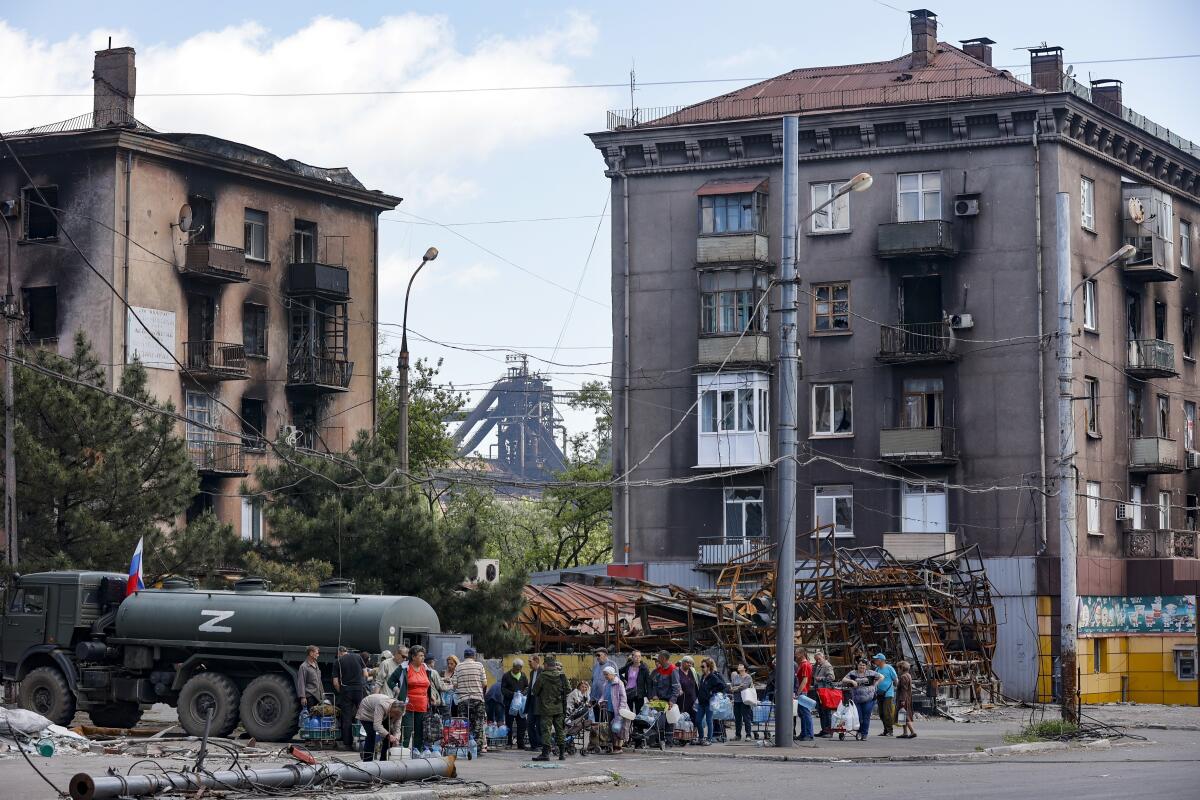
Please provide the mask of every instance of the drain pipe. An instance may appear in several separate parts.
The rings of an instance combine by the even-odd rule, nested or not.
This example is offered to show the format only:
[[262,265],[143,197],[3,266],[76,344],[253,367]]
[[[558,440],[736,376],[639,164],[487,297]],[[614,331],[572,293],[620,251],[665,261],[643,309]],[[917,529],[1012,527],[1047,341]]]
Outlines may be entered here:
[[1039,430],[1039,449],[1041,473],[1041,491],[1039,497],[1040,528],[1037,555],[1044,555],[1048,546],[1048,527],[1047,510],[1048,476],[1046,436],[1045,382],[1046,343],[1044,333],[1044,295],[1040,163],[1040,149],[1036,118],[1032,139],[1034,158],[1034,173],[1035,255],[1037,282],[1038,377],[1039,381],[1038,404]]
[[[122,289],[126,303],[131,305],[129,287],[130,251],[131,221],[131,190],[132,150],[126,150],[126,156],[124,186],[124,241],[123,276]],[[128,321],[126,320],[123,330],[123,364],[128,365],[129,359]],[[128,310],[124,309],[125,314],[128,318]]]
[[629,188],[628,177],[625,171],[624,154],[618,159],[619,168],[618,173],[622,181],[623,223],[623,397],[622,401],[623,413],[623,434],[622,451],[623,486],[622,491],[623,564],[628,566],[630,554],[630,495],[629,472],[630,434],[630,388],[631,370],[630,365],[631,345],[630,326],[631,270],[629,220]]

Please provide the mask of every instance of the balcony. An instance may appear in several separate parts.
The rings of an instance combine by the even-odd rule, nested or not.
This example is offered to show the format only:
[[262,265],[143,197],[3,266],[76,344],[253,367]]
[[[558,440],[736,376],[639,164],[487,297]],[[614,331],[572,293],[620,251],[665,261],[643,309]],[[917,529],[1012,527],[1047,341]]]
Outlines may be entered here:
[[244,476],[248,474],[244,448],[240,442],[188,441],[189,453],[200,475],[219,476]]
[[763,234],[747,232],[745,233],[702,235],[697,238],[697,248],[696,263],[702,265],[728,263],[768,263],[768,237]]
[[290,263],[287,273],[287,293],[294,296],[314,296],[335,301],[343,301],[349,299],[349,277],[347,268],[314,262]]
[[883,537],[883,548],[899,561],[917,561],[935,557],[956,551],[956,534],[952,532],[884,532]]
[[1129,454],[1129,472],[1141,474],[1164,474],[1181,472],[1180,449],[1173,439],[1161,437],[1137,437],[1130,439]]
[[1125,532],[1125,554],[1126,558],[1193,559],[1197,557],[1197,535],[1195,531],[1158,529],[1133,529]]
[[885,223],[880,224],[877,233],[877,254],[880,258],[887,259],[922,257],[946,258],[956,256],[957,250],[953,235],[953,223],[945,220],[929,220],[925,221]]
[[348,390],[354,366],[354,362],[328,357],[304,355],[289,357],[288,366],[287,388],[292,389],[317,392],[344,392]]
[[770,433],[765,431],[724,431],[698,433],[697,468],[720,468],[754,466],[766,466],[770,463],[771,439]]
[[1129,375],[1139,378],[1174,377],[1178,375],[1175,365],[1173,344],[1159,339],[1140,339],[1128,341],[1129,353],[1127,371]]
[[193,243],[186,246],[182,274],[206,281],[220,283],[230,283],[247,282],[249,278],[246,259],[242,248],[214,243]]
[[698,550],[697,565],[701,567],[722,567],[731,562],[738,561],[749,563],[758,560],[773,560],[770,549],[770,541],[765,537],[747,537],[741,538],[711,537],[698,540]]
[[955,437],[956,432],[954,428],[947,426],[913,427],[885,428],[880,430],[880,460],[892,463],[942,465],[954,464],[958,460]]
[[186,357],[185,363],[189,374],[195,377],[216,380],[242,380],[248,377],[247,363],[244,346],[239,344],[210,341],[184,342]]
[[959,357],[955,350],[955,341],[949,322],[933,322],[931,323],[906,323],[895,326],[880,326],[881,343],[877,360],[882,363],[891,364],[951,362]]
[[769,340],[768,335],[747,333],[743,336],[700,336],[698,344],[698,365],[742,364],[767,364],[771,363]]
[[1161,282],[1178,280],[1175,268],[1173,244],[1158,236],[1134,236],[1125,238],[1125,243],[1134,245],[1137,251],[1133,258],[1121,267],[1126,278],[1135,282]]

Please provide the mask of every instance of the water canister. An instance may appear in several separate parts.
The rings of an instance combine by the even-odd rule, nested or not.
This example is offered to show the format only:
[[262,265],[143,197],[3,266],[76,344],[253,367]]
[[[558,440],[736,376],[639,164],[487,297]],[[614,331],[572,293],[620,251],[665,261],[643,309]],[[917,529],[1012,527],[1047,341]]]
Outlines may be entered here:
[[51,738],[47,737],[39,740],[37,744],[37,750],[39,754],[44,757],[50,757],[54,755],[55,751],[54,741]]
[[410,750],[405,747],[392,747],[388,749],[388,756],[389,760],[408,760],[410,757]]

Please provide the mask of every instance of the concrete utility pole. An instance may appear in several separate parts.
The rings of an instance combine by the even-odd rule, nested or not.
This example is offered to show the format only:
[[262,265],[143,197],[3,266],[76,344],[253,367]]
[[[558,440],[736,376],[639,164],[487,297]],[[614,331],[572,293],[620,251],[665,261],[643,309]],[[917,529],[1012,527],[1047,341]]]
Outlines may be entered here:
[[409,470],[409,355],[407,339],[407,319],[409,299],[413,282],[424,265],[438,257],[438,249],[430,246],[423,256],[420,264],[411,276],[406,289],[402,326],[402,341],[398,364],[398,420],[397,449],[398,467],[402,481],[407,482]]
[[784,116],[783,121],[783,181],[779,324],[780,330],[778,397],[778,421],[777,510],[779,551],[776,590],[775,697],[775,747],[792,747],[792,708],[794,703],[795,649],[795,574],[798,430],[798,392],[799,358],[797,331],[797,278],[796,256],[799,228],[811,218],[833,204],[844,195],[869,189],[873,180],[868,173],[859,173],[833,192],[829,198],[801,218],[799,214],[799,184],[798,167],[799,139],[798,116]]
[[4,368],[5,450],[5,481],[4,526],[6,534],[7,564],[15,570],[19,565],[19,541],[16,521],[15,442],[14,370],[12,358],[15,357],[14,328],[21,312],[15,300],[12,282],[13,253],[12,232],[7,218],[0,215],[5,227],[7,247],[7,281],[3,307],[6,326],[6,356]]
[[1072,350],[1073,300],[1075,292],[1112,265],[1129,260],[1137,250],[1128,243],[1107,259],[1100,269],[1072,286],[1072,272],[1070,242],[1071,218],[1069,193],[1059,191],[1056,195],[1056,272],[1059,309],[1056,338],[1059,373],[1059,452],[1057,481],[1060,531],[1060,686],[1061,717],[1064,721],[1077,724],[1079,719],[1077,652],[1077,484],[1075,460],[1076,449],[1073,410],[1073,357]]

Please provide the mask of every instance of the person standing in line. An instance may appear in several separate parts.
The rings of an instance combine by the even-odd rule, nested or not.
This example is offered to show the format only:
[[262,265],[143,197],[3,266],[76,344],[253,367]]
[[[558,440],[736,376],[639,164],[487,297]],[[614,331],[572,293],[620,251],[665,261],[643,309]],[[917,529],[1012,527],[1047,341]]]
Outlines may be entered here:
[[517,749],[526,750],[526,723],[524,715],[511,715],[509,711],[515,694],[520,691],[527,699],[529,692],[529,682],[523,671],[524,661],[520,658],[515,658],[509,671],[505,672],[500,681],[508,734],[507,745],[512,748],[515,744]]
[[[814,670],[806,649],[800,648],[797,652],[797,697],[808,695],[813,686]],[[814,741],[812,718],[810,710],[800,703],[798,709],[801,729],[799,739],[801,741]]]
[[361,756],[362,761],[371,761],[376,759],[377,744],[379,749],[378,760],[387,760],[389,748],[399,743],[398,730],[405,712],[405,704],[386,693],[373,693],[365,697],[357,710],[356,719],[363,724],[364,732],[363,750]]
[[485,702],[486,720],[496,726],[505,725],[507,728],[507,716],[503,701],[502,685],[500,681],[496,681],[485,691]]
[[380,659],[378,665],[372,670],[371,677],[371,693],[392,694],[387,687],[387,680],[398,665],[390,651],[385,650],[380,653]]
[[679,702],[679,712],[688,714],[691,719],[696,720],[696,704],[699,676],[695,668],[694,661],[691,656],[684,656],[677,665],[682,693]]
[[425,649],[419,645],[411,648],[407,667],[397,669],[389,680],[397,699],[406,702],[406,712],[403,720],[402,741],[406,746],[411,740],[411,745],[414,750],[421,751],[433,742],[426,742],[425,719],[431,709],[435,690],[428,666],[424,663]]
[[628,738],[630,730],[630,722],[619,715],[623,709],[629,709],[628,698],[624,684],[613,667],[607,667],[604,673],[609,682],[602,701],[606,706],[613,721],[620,720],[619,729],[612,737],[614,754],[622,752],[622,746]]
[[697,744],[710,745],[717,741],[723,741],[725,737],[724,721],[714,720],[710,704],[711,700],[718,694],[727,694],[730,690],[723,677],[717,669],[714,661],[710,658],[703,658],[701,664],[701,676],[697,687],[696,710],[702,722],[697,722]]
[[555,656],[551,654],[546,657],[545,664],[537,681],[531,688],[530,700],[536,703],[538,715],[541,725],[541,752],[531,760],[535,761],[549,761],[551,752],[551,739],[553,735],[560,762],[565,759],[565,710],[566,699],[570,691],[569,683]]
[[624,685],[629,708],[636,713],[640,712],[643,704],[648,694],[650,678],[649,671],[643,662],[641,651],[633,650],[626,661],[626,665],[619,670],[619,675]]
[[753,676],[749,674],[745,664],[739,663],[731,674],[728,685],[733,700],[735,735],[735,741],[741,741],[743,737],[742,732],[744,727],[746,740],[754,739],[751,727],[753,716],[753,708],[742,700],[742,692],[753,686]]
[[368,672],[360,655],[350,651],[344,646],[339,646],[333,681],[334,687],[337,693],[342,744],[345,750],[354,750],[354,737],[353,733],[355,716],[366,693],[366,681]]
[[809,696],[817,702],[817,708],[821,725],[821,731],[814,735],[818,737],[827,738],[832,737],[832,710],[822,702],[817,690],[824,688],[834,688],[836,681],[834,670],[823,651],[817,649],[813,654],[814,685]]
[[664,711],[658,718],[659,733],[665,746],[672,746],[674,724],[667,724],[665,711],[678,706],[682,693],[679,671],[670,661],[670,654],[664,650],[658,653],[656,657],[657,666],[651,675],[650,692],[648,699],[653,705],[657,703]]
[[[531,750],[540,750],[543,745],[540,720],[536,703],[531,702],[526,705],[526,726]],[[542,661],[540,655],[534,654],[529,657],[529,697],[533,697],[533,693],[542,671]]]
[[[442,675],[442,681],[445,687],[446,692],[453,695],[453,675],[459,663],[459,658],[453,654],[449,654],[446,660],[446,667]],[[459,716],[460,705],[457,700],[456,696],[451,696],[451,703],[446,703],[444,698],[442,703],[449,706],[449,712],[450,716]]]
[[464,711],[469,723],[471,734],[476,740],[479,755],[488,752],[484,722],[485,712],[485,695],[487,688],[487,674],[483,664],[478,660],[476,650],[469,647],[464,650],[464,657],[455,669],[451,685],[456,696],[459,708]]
[[842,681],[843,685],[852,688],[852,699],[858,709],[859,721],[858,740],[865,740],[869,732],[871,714],[875,707],[876,688],[884,676],[869,668],[866,658],[860,658],[857,663],[856,668],[845,676]]
[[617,665],[610,657],[606,648],[601,647],[595,650],[590,686],[590,700],[597,701],[601,699],[606,689],[608,681],[604,678],[604,669],[610,665],[616,671]]
[[888,663],[884,653],[880,652],[873,657],[875,671],[884,677],[876,687],[876,699],[883,728],[879,736],[893,736],[896,713],[895,697],[897,674],[896,670]]
[[323,697],[322,679],[318,661],[320,653],[319,647],[310,644],[307,648],[305,661],[301,664],[297,671],[296,686],[300,705],[304,708],[310,710],[321,704]]
[[905,718],[903,725],[904,733],[897,737],[904,739],[916,738],[917,735],[913,727],[913,710],[911,665],[906,661],[902,660],[897,665],[898,676],[896,697],[897,709],[904,712]]

